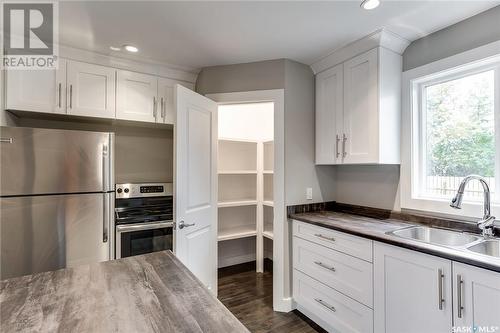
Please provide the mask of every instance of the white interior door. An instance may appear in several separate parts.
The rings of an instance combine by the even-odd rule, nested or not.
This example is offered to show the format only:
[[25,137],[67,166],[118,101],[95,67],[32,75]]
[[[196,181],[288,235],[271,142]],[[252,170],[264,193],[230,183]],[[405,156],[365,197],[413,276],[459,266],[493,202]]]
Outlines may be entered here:
[[176,108],[175,145],[176,149],[175,222],[176,220],[175,249],[176,256],[215,294],[217,289],[217,164],[217,103],[178,84],[175,87]]

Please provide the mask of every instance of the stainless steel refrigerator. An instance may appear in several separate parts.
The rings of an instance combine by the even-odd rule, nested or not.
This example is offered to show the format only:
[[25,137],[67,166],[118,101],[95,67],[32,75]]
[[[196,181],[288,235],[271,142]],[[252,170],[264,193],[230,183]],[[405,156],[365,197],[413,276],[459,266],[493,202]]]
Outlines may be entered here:
[[1,265],[0,278],[4,279],[23,275],[107,260],[111,257],[112,228],[114,224],[114,134],[82,131],[10,127],[0,127],[0,247]]

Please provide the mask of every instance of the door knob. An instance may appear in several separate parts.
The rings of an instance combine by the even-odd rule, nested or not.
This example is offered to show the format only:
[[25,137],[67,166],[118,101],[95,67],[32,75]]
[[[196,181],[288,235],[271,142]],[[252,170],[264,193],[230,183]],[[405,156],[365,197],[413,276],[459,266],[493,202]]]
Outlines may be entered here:
[[190,224],[186,224],[183,220],[181,220],[178,225],[179,229],[183,229],[184,227],[188,227],[193,226],[196,224],[194,223]]

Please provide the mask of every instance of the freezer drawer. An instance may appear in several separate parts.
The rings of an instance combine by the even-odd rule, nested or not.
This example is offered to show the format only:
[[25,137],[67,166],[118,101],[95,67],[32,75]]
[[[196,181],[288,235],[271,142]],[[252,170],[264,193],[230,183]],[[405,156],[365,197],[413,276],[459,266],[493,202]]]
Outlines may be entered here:
[[99,192],[114,191],[113,162],[113,134],[93,132],[12,127],[1,127],[0,159],[2,164],[0,172],[2,185],[0,191],[0,196],[14,196],[21,195],[67,193]]
[[1,279],[62,268],[108,260],[110,251],[110,242],[109,237],[112,224],[114,196],[111,192],[104,194],[84,194],[0,198],[1,212],[0,226],[1,248]]

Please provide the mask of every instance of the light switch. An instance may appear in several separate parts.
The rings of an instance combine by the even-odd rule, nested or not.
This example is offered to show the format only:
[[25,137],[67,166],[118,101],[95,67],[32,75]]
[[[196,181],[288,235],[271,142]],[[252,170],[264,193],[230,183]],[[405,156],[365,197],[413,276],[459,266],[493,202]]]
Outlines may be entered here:
[[313,198],[312,192],[312,188],[306,188],[306,199],[308,200],[312,200]]

